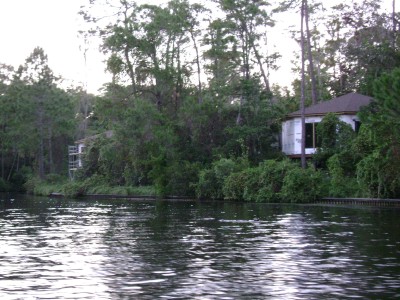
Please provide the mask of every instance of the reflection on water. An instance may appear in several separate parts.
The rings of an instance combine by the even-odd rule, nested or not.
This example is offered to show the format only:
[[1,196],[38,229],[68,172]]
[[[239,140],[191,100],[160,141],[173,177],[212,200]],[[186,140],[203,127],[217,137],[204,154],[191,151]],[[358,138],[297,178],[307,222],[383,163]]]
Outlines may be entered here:
[[0,299],[254,299],[391,298],[400,297],[400,249],[399,210],[393,209],[328,207],[324,206],[284,206],[257,204],[144,201],[99,201],[85,202],[39,198],[17,198],[12,202],[3,197],[0,203]]

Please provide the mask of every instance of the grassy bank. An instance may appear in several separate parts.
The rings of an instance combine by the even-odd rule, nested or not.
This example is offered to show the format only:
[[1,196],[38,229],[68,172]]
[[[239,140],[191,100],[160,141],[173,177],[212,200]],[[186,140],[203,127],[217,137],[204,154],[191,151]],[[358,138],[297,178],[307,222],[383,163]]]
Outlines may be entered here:
[[111,186],[103,182],[95,182],[93,179],[81,181],[70,181],[69,179],[61,178],[57,178],[55,181],[52,177],[45,180],[41,180],[37,178],[32,178],[27,181],[25,185],[27,193],[39,196],[47,196],[53,193],[59,193],[66,196],[64,197],[75,198],[91,194],[103,194],[127,196],[151,196],[155,195],[155,189],[151,186]]

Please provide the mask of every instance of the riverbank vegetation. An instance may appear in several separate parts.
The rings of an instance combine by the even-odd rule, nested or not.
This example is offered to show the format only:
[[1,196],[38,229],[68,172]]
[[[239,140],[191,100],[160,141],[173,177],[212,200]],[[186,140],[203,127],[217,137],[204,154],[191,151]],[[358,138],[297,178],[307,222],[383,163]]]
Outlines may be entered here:
[[[274,8],[265,1],[213,1],[207,6],[181,0],[171,1],[163,6],[141,5],[128,1],[119,1],[112,19],[94,15],[96,5],[102,5],[99,0],[82,9],[81,16],[98,30],[87,31],[102,38],[102,51],[108,55],[107,69],[113,76],[113,81],[105,85],[101,95],[89,95],[81,88],[62,89],[58,78],[50,70],[44,50],[37,47],[18,70],[1,64],[0,89],[1,169],[0,190],[26,192],[46,195],[56,191],[72,197],[90,193],[108,194],[174,196],[266,202],[309,202],[324,196],[400,198],[400,60],[397,13],[387,14],[379,12],[379,1],[363,1],[335,6],[326,11],[318,3],[302,1],[311,29],[306,32],[311,42],[305,47],[308,69],[303,90],[308,106],[316,94],[320,102],[353,91],[374,97],[374,101],[360,113],[362,125],[357,135],[334,115],[328,115],[318,127],[321,147],[305,169],[301,168],[299,161],[286,159],[279,150],[280,125],[286,114],[299,108],[301,91],[299,62],[293,66],[298,77],[290,89],[277,85],[270,86],[269,70],[279,67],[279,53],[272,53],[265,40],[276,21],[272,19],[288,10],[299,11],[289,0]],[[68,146],[76,140],[92,136],[112,129],[113,136],[87,140],[83,167],[75,173],[72,181],[68,176]],[[297,28],[293,32],[293,39],[299,40],[300,33]]]

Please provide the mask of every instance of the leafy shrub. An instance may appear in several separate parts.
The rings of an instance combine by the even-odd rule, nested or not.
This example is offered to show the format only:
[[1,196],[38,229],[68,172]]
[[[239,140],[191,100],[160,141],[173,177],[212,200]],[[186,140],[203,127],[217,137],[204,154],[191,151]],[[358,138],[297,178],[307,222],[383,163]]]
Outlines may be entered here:
[[218,184],[215,173],[213,169],[205,169],[200,171],[199,176],[199,180],[197,184],[195,189],[197,198],[201,198],[218,199],[222,198],[222,189],[220,185]]
[[243,191],[243,198],[245,201],[258,202],[262,201],[262,197],[260,197],[260,191],[261,192],[263,188],[262,183],[262,169],[261,167],[257,167],[255,168],[251,168],[246,170],[246,178],[245,187]]
[[82,196],[86,194],[86,191],[84,183],[79,181],[71,181],[63,186],[63,191],[62,191],[66,198],[76,198]]
[[180,162],[175,162],[167,168],[167,179],[168,177],[167,186],[167,190],[169,191],[169,195],[180,196],[188,196],[190,197],[195,196],[195,190],[194,185],[198,182],[199,178],[199,174],[200,166],[198,163],[191,163],[188,161],[178,161]]
[[0,192],[9,192],[11,188],[10,184],[6,181],[4,179],[0,178]]
[[298,203],[312,202],[323,196],[323,192],[322,190],[323,184],[323,178],[321,172],[317,171],[312,168],[303,169],[299,167],[297,167],[290,170],[286,175],[283,181],[283,184],[281,192],[282,199],[289,201],[287,202]]
[[126,186],[126,191],[127,195],[140,196],[140,195],[145,196],[153,196],[157,193],[156,192],[153,186],[128,186],[127,188]]
[[161,197],[163,197],[171,193],[169,192],[168,188],[167,161],[166,156],[162,154],[153,158],[151,161],[152,169],[149,173],[149,177],[150,177],[155,187],[157,195]]
[[13,174],[11,179],[10,182],[12,186],[11,188],[13,190],[11,191],[23,193],[27,192],[26,189],[25,184],[27,180],[33,176],[33,172],[31,168],[26,166],[22,166],[17,172]]
[[280,193],[283,185],[283,181],[288,171],[289,171],[297,166],[288,159],[285,159],[281,161],[271,160],[267,160],[261,163],[258,167],[252,168],[248,168],[238,173],[232,173],[225,181],[223,190],[225,198],[231,199],[260,202],[278,202],[282,199]]
[[49,183],[53,184],[55,183],[59,183],[65,181],[65,176],[61,176],[63,175],[57,174],[52,173],[47,175],[46,176],[46,182]]
[[233,173],[224,181],[223,191],[225,199],[240,200],[256,202],[256,201],[260,201],[260,191],[265,187],[261,186],[262,181],[261,178],[262,176],[260,167],[256,167],[252,168],[248,168],[240,172]]
[[346,176],[345,171],[342,165],[341,159],[342,155],[336,154],[328,159],[327,164],[329,172],[330,177],[329,188],[329,195],[335,197],[352,197],[356,196],[359,190],[358,182],[357,182],[356,178]]
[[361,186],[362,190],[366,192],[365,196],[377,198],[396,198],[400,197],[400,161],[397,159],[389,159],[386,157],[382,157],[382,155],[377,149],[362,159],[357,166],[357,179]]
[[230,159],[223,158],[214,162],[210,169],[205,169],[200,171],[199,176],[199,180],[195,187],[196,191],[196,196],[199,198],[222,199],[224,197],[223,190],[224,182],[227,177],[232,173],[239,170],[241,168],[241,164],[237,164],[234,160]]
[[285,159],[280,161],[274,160],[267,160],[261,163],[259,167],[260,171],[259,189],[257,192],[256,202],[281,202],[281,196],[280,194],[285,176],[290,170],[296,167],[296,165],[288,159]]
[[40,183],[40,179],[38,177],[34,176],[29,176],[26,181],[24,185],[24,187],[25,189],[28,194],[34,194],[35,192],[35,187]]
[[258,168],[248,168],[242,171],[230,174],[225,180],[223,186],[223,194],[225,199],[235,200],[239,200],[254,201],[258,190],[259,172]]
[[318,125],[317,128],[317,136],[319,147],[313,157],[313,159],[316,165],[323,168],[326,168],[326,164],[328,159],[333,155],[341,152],[350,147],[351,143],[355,137],[355,133],[352,129],[350,125],[340,120],[336,114],[332,113],[328,113]]

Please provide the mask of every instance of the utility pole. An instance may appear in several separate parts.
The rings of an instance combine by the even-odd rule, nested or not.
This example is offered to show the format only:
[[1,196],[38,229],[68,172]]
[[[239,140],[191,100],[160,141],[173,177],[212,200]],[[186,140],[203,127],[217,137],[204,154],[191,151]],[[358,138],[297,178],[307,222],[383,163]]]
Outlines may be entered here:
[[301,165],[304,170],[306,167],[305,144],[306,133],[305,132],[305,95],[305,52],[304,41],[305,43],[304,36],[304,16],[305,4],[305,0],[302,0],[301,11],[301,97],[300,101],[301,119]]

